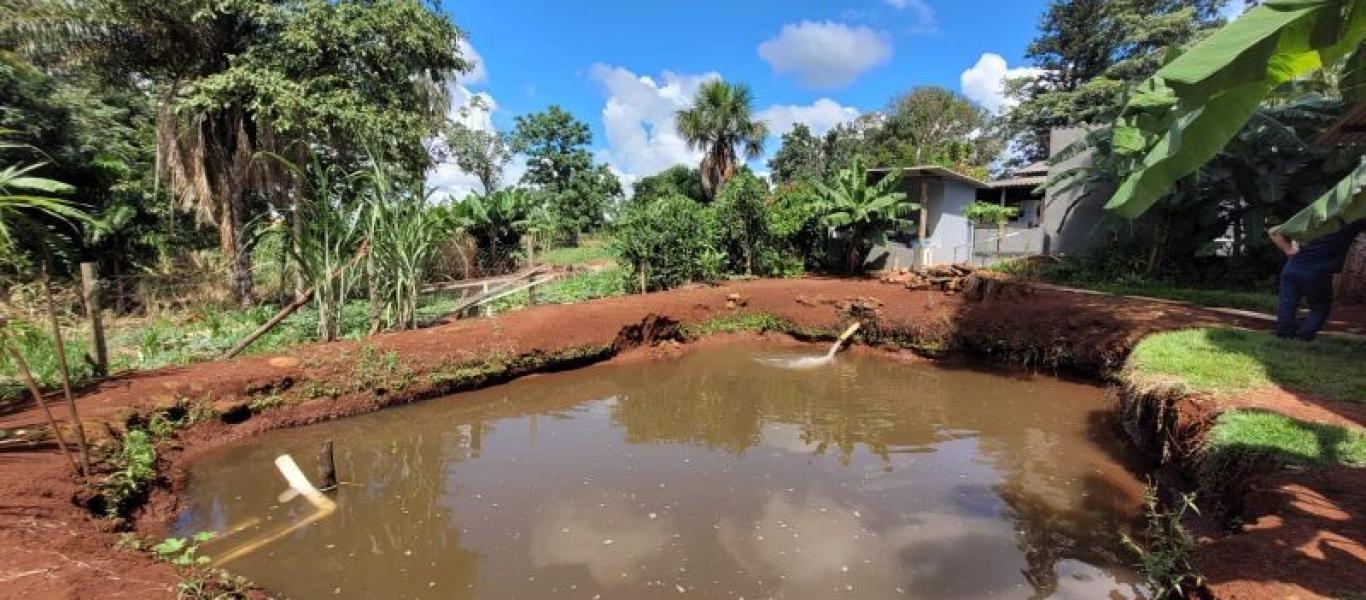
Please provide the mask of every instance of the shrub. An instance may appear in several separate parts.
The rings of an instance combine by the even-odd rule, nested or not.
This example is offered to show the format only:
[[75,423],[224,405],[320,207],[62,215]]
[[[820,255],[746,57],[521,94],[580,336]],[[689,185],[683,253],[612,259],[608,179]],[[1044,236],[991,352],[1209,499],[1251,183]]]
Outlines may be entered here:
[[717,247],[713,212],[695,201],[682,196],[671,196],[642,206],[633,206],[624,213],[618,226],[612,246],[620,264],[627,267],[628,288],[644,292],[671,288],[684,283],[704,279],[703,259],[708,250]]
[[772,244],[768,211],[765,201],[768,191],[765,184],[747,170],[737,175],[725,184],[713,205],[716,214],[717,232],[721,248],[726,254],[727,266],[731,272],[753,275],[760,264],[762,254],[770,248]]
[[829,268],[827,250],[829,239],[829,230],[821,221],[821,201],[816,189],[804,181],[781,186],[774,194],[769,209],[769,227],[772,238],[772,249],[764,259],[772,263],[765,268],[766,272],[784,276],[799,274],[803,270],[820,270]]

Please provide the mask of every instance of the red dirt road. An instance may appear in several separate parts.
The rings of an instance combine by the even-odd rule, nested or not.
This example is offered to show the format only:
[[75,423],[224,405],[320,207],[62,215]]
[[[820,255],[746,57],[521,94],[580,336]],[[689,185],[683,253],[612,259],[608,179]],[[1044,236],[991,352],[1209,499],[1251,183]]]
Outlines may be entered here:
[[[833,330],[841,326],[840,302],[870,298],[880,305],[882,335],[925,342],[946,342],[1018,362],[1071,367],[1098,374],[1117,367],[1137,340],[1151,332],[1189,326],[1219,324],[1264,328],[1263,322],[1182,306],[1043,289],[1022,298],[974,303],[937,292],[916,292],[870,280],[803,279],[757,281],[595,301],[583,304],[539,307],[491,318],[459,321],[418,331],[382,335],[367,340],[363,346],[395,352],[415,382],[399,393],[368,390],[292,403],[236,425],[206,425],[192,430],[163,455],[163,466],[171,470],[203,449],[244,439],[265,430],[367,412],[441,392],[422,375],[484,360],[549,355],[587,348],[623,349],[653,339],[673,322],[697,323],[733,313],[767,313],[784,317],[803,329]],[[170,598],[176,577],[172,570],[138,553],[113,550],[117,535],[72,501],[82,490],[69,475],[64,461],[50,446],[0,450],[0,576],[0,598]],[[354,383],[364,351],[361,343],[345,342],[295,348],[285,356],[262,356],[126,375],[103,383],[79,400],[87,431],[104,432],[104,423],[123,421],[128,414],[174,404],[180,398],[211,399],[221,411],[241,406],[253,392]],[[175,510],[175,494],[164,484],[137,522],[140,532],[156,534]],[[1351,414],[1348,409],[1292,395],[1274,400],[1277,409],[1321,421],[1324,410],[1333,415]],[[0,428],[42,424],[41,412],[28,407],[0,416]],[[1275,560],[1284,549],[1256,546],[1260,559]],[[739,294],[744,306],[727,308],[727,295]],[[1223,583],[1245,583],[1238,572],[1221,578]]]

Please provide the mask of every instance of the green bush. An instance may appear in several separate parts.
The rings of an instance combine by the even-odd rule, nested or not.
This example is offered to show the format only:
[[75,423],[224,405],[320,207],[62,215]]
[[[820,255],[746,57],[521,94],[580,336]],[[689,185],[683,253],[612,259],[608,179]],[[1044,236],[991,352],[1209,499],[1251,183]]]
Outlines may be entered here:
[[612,246],[619,263],[626,267],[627,288],[636,291],[652,291],[672,288],[687,282],[703,280],[708,274],[704,268],[704,258],[708,250],[717,248],[717,239],[714,212],[693,200],[682,196],[671,196],[640,206],[633,206],[625,211],[616,231]]
[[774,249],[765,257],[771,264],[765,268],[767,272],[782,276],[800,275],[802,271],[829,269],[827,248],[829,237],[828,228],[822,224],[821,200],[816,189],[804,181],[781,186],[775,193],[769,207],[769,225]]
[[769,224],[769,212],[765,202],[768,193],[767,186],[747,170],[735,176],[723,186],[713,206],[720,248],[726,255],[726,266],[730,272],[752,275],[762,270],[762,255],[772,247],[772,237]]

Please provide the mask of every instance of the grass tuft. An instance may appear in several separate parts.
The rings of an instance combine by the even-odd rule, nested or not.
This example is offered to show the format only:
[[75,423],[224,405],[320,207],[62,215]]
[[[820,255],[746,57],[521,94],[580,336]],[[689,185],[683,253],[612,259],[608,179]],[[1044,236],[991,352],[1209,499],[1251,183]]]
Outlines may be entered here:
[[1268,457],[1281,463],[1312,467],[1322,467],[1340,464],[1352,466],[1366,466],[1366,431],[1339,426],[1306,422],[1276,413],[1258,410],[1233,410],[1221,415],[1214,426],[1205,450],[1207,457],[1214,457],[1219,464],[1247,455]]
[[1323,337],[1312,343],[1279,339],[1268,333],[1229,329],[1207,328],[1161,333],[1147,337],[1136,346],[1128,361],[1126,378],[1137,387],[1174,387],[1180,391],[1227,395],[1278,386],[1289,390],[1308,393],[1336,400],[1366,403],[1366,370],[1360,367],[1366,363],[1366,341],[1334,337]]

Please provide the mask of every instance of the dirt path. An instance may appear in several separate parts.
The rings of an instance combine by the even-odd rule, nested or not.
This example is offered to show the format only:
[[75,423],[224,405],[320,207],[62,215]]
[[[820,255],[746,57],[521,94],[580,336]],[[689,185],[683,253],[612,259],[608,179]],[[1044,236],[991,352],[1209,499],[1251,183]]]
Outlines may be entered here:
[[[951,343],[1003,359],[1040,365],[1060,365],[1098,374],[1118,366],[1136,341],[1151,332],[1189,326],[1218,324],[1264,328],[1259,321],[1192,307],[1044,289],[1017,299],[967,303],[959,297],[863,280],[802,279],[758,281],[596,301],[577,305],[544,306],[490,318],[459,321],[418,331],[377,336],[371,340],[299,347],[284,355],[263,356],[132,374],[105,382],[79,399],[87,431],[103,432],[105,423],[121,423],[130,413],[168,406],[182,398],[211,400],[221,412],[239,411],[249,397],[276,390],[321,389],[319,396],[235,424],[208,427],[169,452],[182,462],[201,449],[242,439],[268,429],[363,413],[443,392],[438,374],[448,374],[483,360],[508,365],[501,376],[516,375],[520,364],[551,364],[550,359],[581,356],[589,360],[652,339],[681,323],[698,323],[739,312],[776,314],[807,330],[833,330],[841,325],[841,306],[858,299],[880,306],[881,336],[932,346]],[[0,451],[0,549],[0,598],[172,598],[173,571],[140,555],[112,549],[118,536],[72,501],[82,490],[67,474],[64,460],[47,446]],[[378,389],[329,393],[328,388],[363,382],[367,363],[392,350],[412,383],[398,392]],[[174,514],[175,494],[163,491],[139,520],[139,527],[148,532]],[[0,427],[11,428],[41,424],[41,413],[31,406],[0,416]],[[739,306],[727,306],[730,294],[739,294]],[[472,380],[475,384],[497,382],[496,377]],[[1308,398],[1305,411],[1322,408]]]

